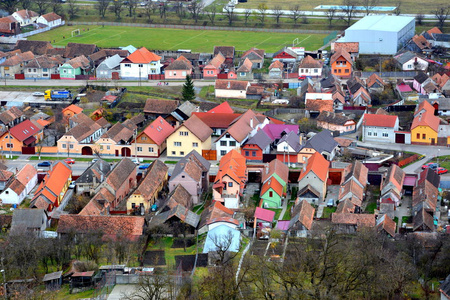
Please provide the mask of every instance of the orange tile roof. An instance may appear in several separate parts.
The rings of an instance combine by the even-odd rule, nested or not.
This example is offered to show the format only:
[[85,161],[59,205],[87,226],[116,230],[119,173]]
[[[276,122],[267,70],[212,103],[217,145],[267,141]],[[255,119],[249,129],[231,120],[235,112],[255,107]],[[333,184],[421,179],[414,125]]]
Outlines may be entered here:
[[395,127],[396,122],[398,118],[398,116],[391,115],[371,114],[365,114],[364,116],[363,125],[366,126],[387,127],[391,127],[391,128]]
[[233,114],[234,112],[233,110],[227,101],[225,101],[207,112],[208,113],[224,113]]
[[264,183],[267,179],[275,174],[277,174],[281,179],[287,183],[288,183],[289,171],[289,170],[288,166],[281,161],[277,159],[273,159],[269,164],[267,172],[262,172],[262,180]]
[[307,174],[311,171],[318,177],[323,181],[326,181],[328,176],[329,163],[320,153],[316,152],[308,159],[306,166],[301,172],[298,181],[299,181]]
[[340,49],[344,49],[346,51],[350,53],[358,53],[359,51],[359,42],[343,42],[345,43],[336,42],[334,45],[334,50],[337,51]]
[[[411,130],[419,126],[427,126],[434,130],[436,132],[438,132],[438,130],[440,122],[440,118],[431,113],[427,112],[420,114],[416,115],[416,116],[413,121],[411,126]],[[427,102],[428,104],[427,100],[422,102]]]
[[271,178],[263,184],[261,191],[261,196],[265,194],[270,188],[281,197],[283,196],[283,185],[279,182],[277,181],[275,177],[273,177]]
[[385,84],[381,77],[379,76],[375,73],[374,73],[368,78],[366,83],[368,87],[370,87],[377,82],[378,82],[383,85]]
[[277,60],[273,62],[272,62],[270,66],[269,65],[269,70],[273,69],[274,68],[282,70],[284,69],[284,65],[281,61]]
[[343,213],[333,213],[332,216],[332,223],[336,224],[340,224],[355,225],[365,227],[375,227],[375,215],[373,214],[365,214]]
[[16,175],[16,179],[21,183],[24,185],[26,185],[33,177],[37,175],[37,171],[35,167],[30,164],[26,164]]
[[206,69],[219,69],[221,65],[225,62],[225,57],[220,53],[219,53],[203,68]]
[[48,125],[52,123],[52,122],[46,120],[40,119],[39,119],[35,121],[43,127],[46,127]]
[[353,65],[353,61],[351,58],[350,54],[345,50],[341,48],[340,48],[333,54],[330,60],[330,64],[334,63],[337,60],[341,57],[342,57],[348,62],[352,65]]
[[430,35],[434,33],[438,34],[442,34],[442,32],[438,27],[434,27],[432,28],[426,32],[430,34]]
[[[239,143],[243,141],[247,136],[260,122],[258,119],[256,114],[251,110],[247,110],[247,111],[234,121],[230,125],[228,129],[219,139],[224,135],[228,133]],[[253,127],[251,127],[251,123],[253,123]]]
[[427,101],[422,101],[418,106],[416,109],[414,114],[415,116],[423,110],[432,114],[434,114],[435,110],[435,108]]
[[68,181],[72,174],[72,170],[69,166],[62,162],[58,162],[52,169],[45,178],[37,190],[35,194],[35,199],[37,195],[44,194],[49,200],[56,199],[56,197],[60,195],[64,187]]
[[62,110],[63,113],[67,111],[71,111],[75,114],[78,114],[82,112],[83,110],[84,109],[76,105],[72,104],[68,106]]
[[233,149],[224,156],[222,158],[220,161],[219,169],[214,182],[220,182],[224,176],[228,175],[229,176],[243,187],[247,179],[246,158],[237,151]]
[[125,59],[133,63],[140,63],[145,64],[149,63],[153,61],[158,61],[162,58],[161,57],[151,52],[144,47],[142,47],[131,54]]
[[160,116],[150,124],[140,135],[145,134],[154,141],[157,145],[161,145],[166,139],[170,134],[172,134],[175,129],[164,119]]
[[306,103],[305,106],[306,110],[315,111],[320,111],[318,112],[326,111],[333,112],[334,110],[333,106],[334,102],[334,100],[320,100],[306,99]]

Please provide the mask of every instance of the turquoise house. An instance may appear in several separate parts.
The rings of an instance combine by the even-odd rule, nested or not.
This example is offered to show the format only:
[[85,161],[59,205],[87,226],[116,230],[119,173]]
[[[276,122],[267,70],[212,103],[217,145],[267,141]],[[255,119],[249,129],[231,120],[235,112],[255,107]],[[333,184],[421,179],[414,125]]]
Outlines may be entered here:
[[90,74],[90,61],[84,55],[80,55],[82,56],[76,57],[68,61],[61,66],[59,67],[60,79],[64,79],[75,80],[77,75],[86,75]]
[[282,198],[285,193],[284,192],[284,187],[279,181],[274,178],[276,177],[272,177],[264,183],[262,187],[260,196],[261,196],[262,203],[262,207],[265,208],[280,208],[281,206]]

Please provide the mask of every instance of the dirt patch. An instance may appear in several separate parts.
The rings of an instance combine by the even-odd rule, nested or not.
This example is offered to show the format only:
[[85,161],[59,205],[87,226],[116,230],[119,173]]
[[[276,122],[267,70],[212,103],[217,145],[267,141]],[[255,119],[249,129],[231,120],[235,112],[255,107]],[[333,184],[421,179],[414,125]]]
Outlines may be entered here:
[[[184,248],[184,239],[182,238],[175,238],[171,247],[172,248]],[[186,239],[186,247],[190,247],[194,245],[195,243],[193,239]]]
[[140,103],[124,102],[120,102],[117,108],[122,109],[143,109],[145,105],[145,103]]
[[86,93],[86,97],[89,101],[90,103],[95,102],[101,102],[101,99],[105,96],[105,92],[104,91],[92,90],[91,90]]
[[146,251],[144,255],[143,261],[144,265],[166,265],[165,255],[165,251],[163,250],[153,250],[151,251]]
[[[176,266],[179,267],[181,263],[181,267],[183,271],[190,271],[193,269],[195,261],[195,255],[181,255],[179,256],[175,256]],[[206,253],[201,253],[199,254],[198,255],[196,267],[206,267],[208,264],[208,254]]]

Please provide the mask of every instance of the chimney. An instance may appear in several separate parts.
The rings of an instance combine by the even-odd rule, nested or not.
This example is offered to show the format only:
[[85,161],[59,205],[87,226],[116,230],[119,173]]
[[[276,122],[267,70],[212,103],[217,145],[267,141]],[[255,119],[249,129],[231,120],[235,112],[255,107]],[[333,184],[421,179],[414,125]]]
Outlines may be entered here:
[[228,89],[230,89],[231,85],[230,86],[230,81],[228,81],[227,88]]
[[253,128],[253,118],[251,118],[250,121],[250,127]]
[[101,182],[105,181],[104,180],[104,175],[102,171],[101,176]]

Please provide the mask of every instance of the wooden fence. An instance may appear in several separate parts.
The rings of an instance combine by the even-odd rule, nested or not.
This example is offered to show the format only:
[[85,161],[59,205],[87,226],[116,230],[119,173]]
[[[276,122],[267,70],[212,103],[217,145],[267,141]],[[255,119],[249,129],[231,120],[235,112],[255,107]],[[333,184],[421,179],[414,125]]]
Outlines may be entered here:
[[405,159],[399,161],[397,164],[399,167],[402,167],[415,161],[419,159],[419,155],[417,154],[415,154]]

